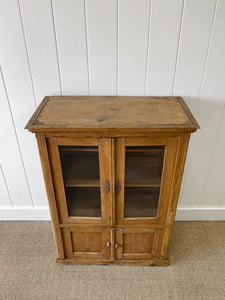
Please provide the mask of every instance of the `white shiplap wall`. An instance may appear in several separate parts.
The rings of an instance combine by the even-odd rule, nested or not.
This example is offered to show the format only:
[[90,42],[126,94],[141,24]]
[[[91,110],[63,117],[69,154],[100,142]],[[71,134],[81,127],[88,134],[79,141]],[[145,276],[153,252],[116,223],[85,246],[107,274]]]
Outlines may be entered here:
[[225,50],[225,0],[47,0],[0,0],[0,7],[0,183],[0,219],[49,219],[49,214],[47,201],[35,137],[23,128],[37,106],[45,95],[179,95],[184,97],[202,127],[191,139],[180,197],[177,215],[177,220],[225,220]]

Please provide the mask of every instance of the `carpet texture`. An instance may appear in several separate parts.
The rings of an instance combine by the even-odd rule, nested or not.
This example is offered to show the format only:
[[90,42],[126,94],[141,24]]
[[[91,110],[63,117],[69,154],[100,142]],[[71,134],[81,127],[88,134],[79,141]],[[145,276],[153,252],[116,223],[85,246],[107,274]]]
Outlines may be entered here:
[[36,299],[72,299],[111,300],[118,299],[139,300],[152,299],[156,300],[177,299],[206,299],[225,300],[225,222],[175,222],[171,244],[170,253],[171,266],[166,267],[120,266],[68,265],[60,265],[55,263],[56,251],[51,224],[47,222],[0,222],[0,299],[27,299],[31,300]]

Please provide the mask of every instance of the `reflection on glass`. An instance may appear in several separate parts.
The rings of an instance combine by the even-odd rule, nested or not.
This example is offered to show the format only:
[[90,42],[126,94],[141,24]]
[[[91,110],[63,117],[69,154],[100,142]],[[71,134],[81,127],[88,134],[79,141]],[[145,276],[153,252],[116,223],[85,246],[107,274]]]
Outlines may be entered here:
[[161,180],[164,156],[165,146],[131,146],[126,148],[125,159],[125,190],[124,213],[124,218],[147,217],[156,217],[157,215],[160,191]]
[[92,146],[59,146],[59,150],[60,154],[62,170],[64,182],[66,196],[68,211],[69,216],[76,217],[101,217],[100,183],[99,170],[99,164],[98,147]]

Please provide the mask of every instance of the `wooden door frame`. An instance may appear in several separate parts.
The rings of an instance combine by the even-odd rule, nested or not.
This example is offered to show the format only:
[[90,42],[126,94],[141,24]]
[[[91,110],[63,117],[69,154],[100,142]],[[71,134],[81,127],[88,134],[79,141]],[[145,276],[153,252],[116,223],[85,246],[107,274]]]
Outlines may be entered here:
[[[47,142],[54,186],[59,215],[59,219],[60,223],[67,224],[89,224],[94,226],[103,225],[108,226],[112,226],[112,198],[113,188],[112,181],[111,158],[111,139],[107,138],[100,138],[92,137],[94,138],[64,137],[57,137],[55,136],[47,138]],[[67,205],[61,164],[59,150],[59,146],[99,146],[99,160],[100,182],[100,187],[101,209],[102,214],[101,218],[93,217],[89,218],[83,217],[69,217]],[[110,184],[110,188],[107,194],[104,189],[104,185],[106,178]]]
[[[79,225],[69,224],[71,225],[66,225],[61,228],[64,242],[65,250],[65,256],[69,259],[76,259],[77,261],[82,260],[105,260],[110,261],[111,259],[111,247],[107,247],[107,243],[111,241],[111,227],[101,226],[83,225]],[[75,232],[80,233],[82,232],[87,233],[101,233],[101,245],[102,251],[98,252],[75,252],[75,250],[73,247],[73,233],[77,233]]]
[[[160,137],[152,137],[120,138],[116,138],[115,163],[115,181],[119,180],[121,187],[120,192],[115,194],[116,210],[116,226],[144,226],[154,224],[165,224],[167,212],[172,190],[174,177],[174,173],[176,165],[179,145],[180,137],[172,137],[162,136]],[[165,146],[165,150],[163,168],[162,173],[160,193],[158,211],[157,217],[129,218],[124,218],[124,202],[125,180],[125,146]]]
[[[115,242],[118,246],[116,249],[115,257],[115,261],[125,260],[142,260],[159,259],[161,254],[161,248],[163,237],[164,227],[162,226],[154,226],[142,228],[140,227],[128,227],[116,228],[115,231]],[[152,252],[148,253],[129,253],[125,254],[123,250],[125,245],[124,244],[123,235],[127,233],[136,234],[145,233],[153,233],[154,235],[153,243],[152,248]]]

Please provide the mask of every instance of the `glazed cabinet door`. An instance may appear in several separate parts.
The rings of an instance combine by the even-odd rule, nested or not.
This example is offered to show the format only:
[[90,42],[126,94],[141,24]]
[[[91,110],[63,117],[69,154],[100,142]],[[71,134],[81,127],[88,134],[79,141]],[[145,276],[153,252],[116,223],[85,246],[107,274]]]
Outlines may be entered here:
[[115,186],[116,226],[143,226],[156,223],[161,224],[165,222],[173,181],[175,167],[179,141],[178,137],[169,138],[167,137],[162,137],[158,138],[117,138],[115,146]]
[[60,223],[67,224],[81,224],[104,225],[112,225],[112,196],[111,151],[111,139],[105,138],[76,138],[54,137],[50,137],[47,141],[56,197],[59,214]]

